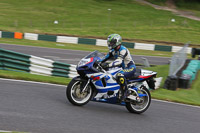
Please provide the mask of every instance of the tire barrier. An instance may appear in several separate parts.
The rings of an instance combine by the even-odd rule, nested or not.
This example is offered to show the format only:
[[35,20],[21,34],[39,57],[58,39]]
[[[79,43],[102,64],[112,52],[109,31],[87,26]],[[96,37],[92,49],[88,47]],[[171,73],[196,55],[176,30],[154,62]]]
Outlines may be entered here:
[[172,90],[176,90],[178,86],[178,80],[177,76],[173,76],[175,75],[171,76],[168,76],[166,80],[165,79],[164,87],[165,89]]
[[3,70],[8,70],[22,72],[26,72],[30,73],[43,75],[50,76],[56,76],[70,78],[77,76],[76,69],[76,65],[68,64],[60,62],[55,61],[48,59],[43,58],[30,55],[28,55],[12,51],[3,49],[0,49],[0,69]]
[[188,64],[187,62],[184,67],[186,69],[181,70],[179,76],[168,76],[165,82],[164,87],[165,88],[171,90],[176,90],[177,88],[188,89],[189,89],[192,83],[196,78],[196,76],[198,72],[200,69],[200,61],[198,60],[190,60]]
[[[107,46],[107,40],[99,39],[80,38],[78,37],[60,36],[52,35],[47,35],[31,33],[27,33],[11,32],[0,31],[0,38],[14,38],[19,39],[36,40],[49,41],[54,42],[65,43],[80,44],[84,44],[102,46]],[[138,49],[143,50],[160,51],[172,52],[176,52],[183,48],[182,47],[176,46],[169,46],[150,44],[141,43],[127,42],[122,42],[122,45],[126,46],[128,48]],[[190,54],[192,50],[192,48],[188,48],[187,53]]]
[[179,79],[179,88],[183,88],[186,89],[190,88],[190,86],[193,80],[194,81],[196,78],[196,76],[198,72],[200,69],[200,61],[198,60],[191,60],[188,64],[185,70],[183,70],[181,75]]
[[200,55],[200,49],[194,48],[193,47],[191,52],[192,58],[194,58],[196,57],[196,55]]

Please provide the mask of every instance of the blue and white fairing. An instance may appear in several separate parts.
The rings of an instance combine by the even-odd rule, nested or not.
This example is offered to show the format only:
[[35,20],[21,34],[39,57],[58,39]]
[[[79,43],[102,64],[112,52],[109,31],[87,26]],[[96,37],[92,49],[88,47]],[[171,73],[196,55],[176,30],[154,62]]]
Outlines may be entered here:
[[[108,73],[102,73],[102,72],[90,74],[87,74],[88,78],[89,76],[91,80],[92,81],[96,88],[98,93],[97,94],[94,98],[94,100],[101,100],[105,98],[106,99],[112,98],[118,96],[115,94],[117,94],[120,88],[120,85],[116,82],[117,81],[112,78],[115,77],[116,73],[117,73],[122,69],[120,68],[116,68],[118,69],[113,69],[106,72]],[[113,95],[109,95],[109,96],[107,95],[108,91],[112,91],[114,92]],[[105,81],[105,82],[103,85],[102,79],[106,80]]]

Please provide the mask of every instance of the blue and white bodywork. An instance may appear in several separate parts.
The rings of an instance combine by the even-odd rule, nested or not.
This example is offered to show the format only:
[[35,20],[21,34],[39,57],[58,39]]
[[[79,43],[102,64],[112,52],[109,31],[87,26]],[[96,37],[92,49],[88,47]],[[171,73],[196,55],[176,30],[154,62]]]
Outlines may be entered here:
[[122,68],[112,68],[108,70],[104,70],[101,66],[98,61],[104,57],[104,55],[97,51],[93,52],[82,59],[77,66],[77,72],[79,76],[72,79],[68,86],[66,91],[67,97],[70,102],[75,105],[81,106],[87,104],[90,100],[110,103],[115,104],[125,105],[128,110],[133,113],[141,113],[145,111],[146,111],[150,104],[151,100],[151,96],[149,90],[144,86],[143,82],[147,82],[149,86],[153,88],[155,86],[154,82],[153,77],[155,77],[157,73],[152,71],[137,69],[139,70],[138,72],[136,68],[136,72],[133,79],[128,79],[127,82],[128,89],[124,101],[121,100],[122,94],[122,90],[120,89],[120,85],[117,83],[116,78],[116,74],[122,70]]
[[[109,99],[112,98],[112,100],[110,102],[113,103],[113,97],[114,98],[116,98],[118,91],[119,93],[120,86],[116,81],[114,78],[117,73],[122,69],[120,68],[116,69],[113,69],[109,71],[106,72],[108,73],[99,73],[91,74],[87,74],[88,77],[94,76],[95,77],[99,77],[99,79],[102,79],[106,82],[104,83],[103,84],[102,80],[93,80],[94,78],[92,79],[91,77],[91,80],[95,86],[98,93],[97,94],[94,98],[93,100],[100,101],[106,101],[104,102],[108,101],[109,102]],[[108,91],[113,91],[113,94],[112,95],[108,95]]]

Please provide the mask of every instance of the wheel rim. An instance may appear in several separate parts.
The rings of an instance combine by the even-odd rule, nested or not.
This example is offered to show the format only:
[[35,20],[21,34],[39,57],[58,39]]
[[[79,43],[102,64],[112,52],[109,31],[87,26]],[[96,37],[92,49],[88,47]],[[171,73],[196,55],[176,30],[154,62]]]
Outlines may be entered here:
[[90,99],[92,92],[91,87],[89,86],[87,86],[86,91],[82,93],[81,92],[80,83],[78,80],[77,83],[76,81],[72,87],[71,92],[71,98],[77,103],[81,104],[86,102]]
[[144,96],[140,98],[141,102],[133,102],[135,103],[131,102],[130,104],[133,109],[139,112],[144,110],[148,107],[149,103],[149,95],[146,90],[142,89],[141,91],[142,93],[147,95],[148,96]]

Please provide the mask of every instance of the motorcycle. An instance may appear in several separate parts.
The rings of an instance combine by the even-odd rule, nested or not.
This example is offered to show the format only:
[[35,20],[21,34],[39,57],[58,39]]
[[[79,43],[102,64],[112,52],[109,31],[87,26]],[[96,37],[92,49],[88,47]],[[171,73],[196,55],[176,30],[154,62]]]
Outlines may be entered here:
[[122,68],[112,68],[108,70],[103,69],[99,63],[97,63],[100,59],[104,57],[104,55],[98,51],[94,51],[82,59],[80,61],[76,69],[79,75],[71,80],[67,87],[66,91],[66,95],[70,103],[74,105],[81,106],[86,104],[90,101],[104,102],[107,103],[123,105],[127,108],[129,112],[139,114],[145,112],[149,108],[151,101],[151,95],[149,89],[148,90],[144,83],[145,82],[148,84],[149,88],[154,89],[155,87],[155,82],[154,77],[156,77],[157,73],[152,71],[137,69],[132,79],[127,79],[127,85],[128,89],[124,100],[121,100],[122,95],[122,91],[119,85],[116,80],[116,74],[122,70]]

